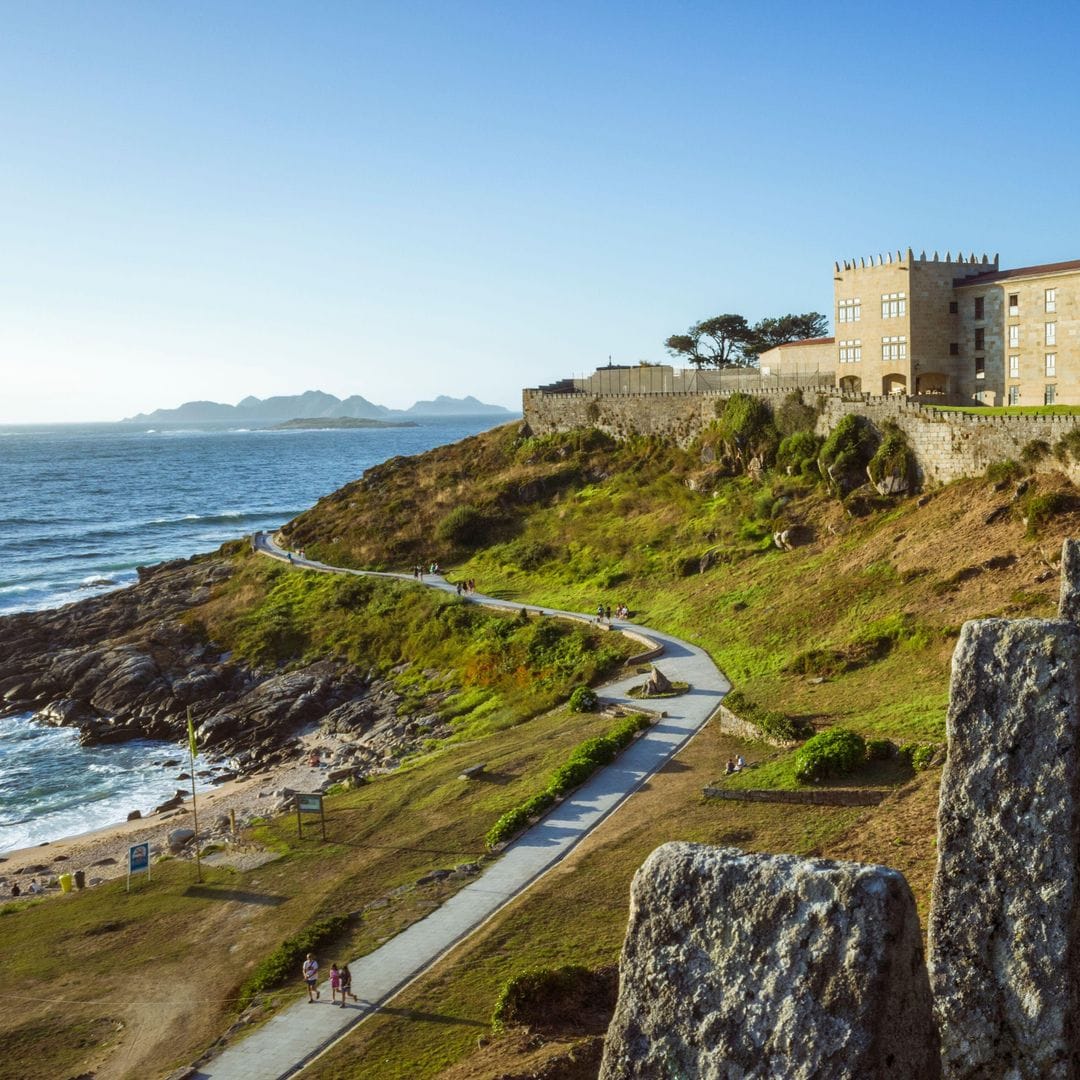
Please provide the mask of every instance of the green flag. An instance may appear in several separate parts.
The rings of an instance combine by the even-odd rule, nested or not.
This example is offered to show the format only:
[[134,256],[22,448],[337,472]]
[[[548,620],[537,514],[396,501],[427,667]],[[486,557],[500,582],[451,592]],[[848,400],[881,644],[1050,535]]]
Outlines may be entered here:
[[187,711],[187,721],[189,745],[190,753],[193,760],[197,755],[197,745],[190,706]]

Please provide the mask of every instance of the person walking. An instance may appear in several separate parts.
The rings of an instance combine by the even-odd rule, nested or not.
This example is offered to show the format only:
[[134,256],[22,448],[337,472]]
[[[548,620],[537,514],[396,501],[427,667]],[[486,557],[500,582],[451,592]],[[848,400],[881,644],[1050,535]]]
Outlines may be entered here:
[[[330,982],[332,993],[332,1003],[336,1003],[338,994],[341,988],[341,976],[336,962],[331,964],[330,977]],[[341,1004],[344,1005],[344,996],[343,994]]]
[[346,963],[340,970],[341,984],[341,1007],[345,1006],[347,998],[351,997],[354,1002],[358,1001],[358,997],[352,993],[352,978],[350,970]]
[[308,990],[308,1002],[311,1003],[320,997],[320,993],[317,987],[317,983],[319,964],[312,953],[308,953],[302,967],[302,975]]

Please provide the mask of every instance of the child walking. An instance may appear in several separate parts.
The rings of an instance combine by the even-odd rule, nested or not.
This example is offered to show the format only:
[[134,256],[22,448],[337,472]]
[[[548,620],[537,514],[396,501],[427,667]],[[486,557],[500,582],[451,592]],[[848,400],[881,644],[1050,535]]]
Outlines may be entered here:
[[358,1001],[358,997],[351,992],[352,980],[351,973],[347,964],[342,966],[340,971],[341,985],[341,1007],[345,1006],[347,997],[351,997],[354,1002]]
[[[336,1003],[338,994],[341,989],[341,974],[336,963],[332,963],[330,971],[330,982],[332,993],[332,1003]],[[344,1005],[345,998],[342,992],[342,1005]]]

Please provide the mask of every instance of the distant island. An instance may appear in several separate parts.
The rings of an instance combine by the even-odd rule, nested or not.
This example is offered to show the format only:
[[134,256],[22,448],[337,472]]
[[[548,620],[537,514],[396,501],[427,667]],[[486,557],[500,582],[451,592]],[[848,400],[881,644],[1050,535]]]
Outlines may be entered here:
[[323,418],[294,418],[274,425],[268,430],[319,430],[342,429],[400,428],[420,426],[414,420],[379,420],[367,418],[347,417],[325,417]]
[[453,398],[441,395],[433,400],[418,401],[406,410],[394,410],[371,402],[357,394],[344,399],[318,391],[308,391],[299,395],[270,397],[264,400],[249,396],[235,405],[206,401],[192,401],[170,409],[160,409],[126,418],[124,422],[203,422],[224,421],[245,422],[254,421],[275,422],[340,418],[378,420],[415,419],[428,417],[484,416],[512,418],[518,414],[500,406],[483,403],[471,395],[463,398]]

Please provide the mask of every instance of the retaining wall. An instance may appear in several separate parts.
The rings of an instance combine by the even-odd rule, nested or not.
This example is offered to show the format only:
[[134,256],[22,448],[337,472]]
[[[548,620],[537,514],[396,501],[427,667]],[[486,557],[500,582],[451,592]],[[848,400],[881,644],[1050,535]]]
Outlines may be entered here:
[[[1018,459],[1024,447],[1033,440],[1042,440],[1053,446],[1065,433],[1080,425],[1080,416],[990,415],[942,412],[932,406],[900,396],[846,395],[835,389],[804,390],[804,401],[820,405],[817,433],[825,436],[846,413],[862,414],[878,427],[886,420],[894,421],[906,434],[913,448],[923,482],[944,483],[963,477],[983,474],[989,464],[1009,458]],[[547,434],[596,427],[621,440],[635,434],[671,439],[685,448],[717,416],[717,404],[727,398],[727,393],[660,393],[605,395],[524,390],[523,417],[534,434]],[[770,388],[744,391],[779,405],[791,391]]]

